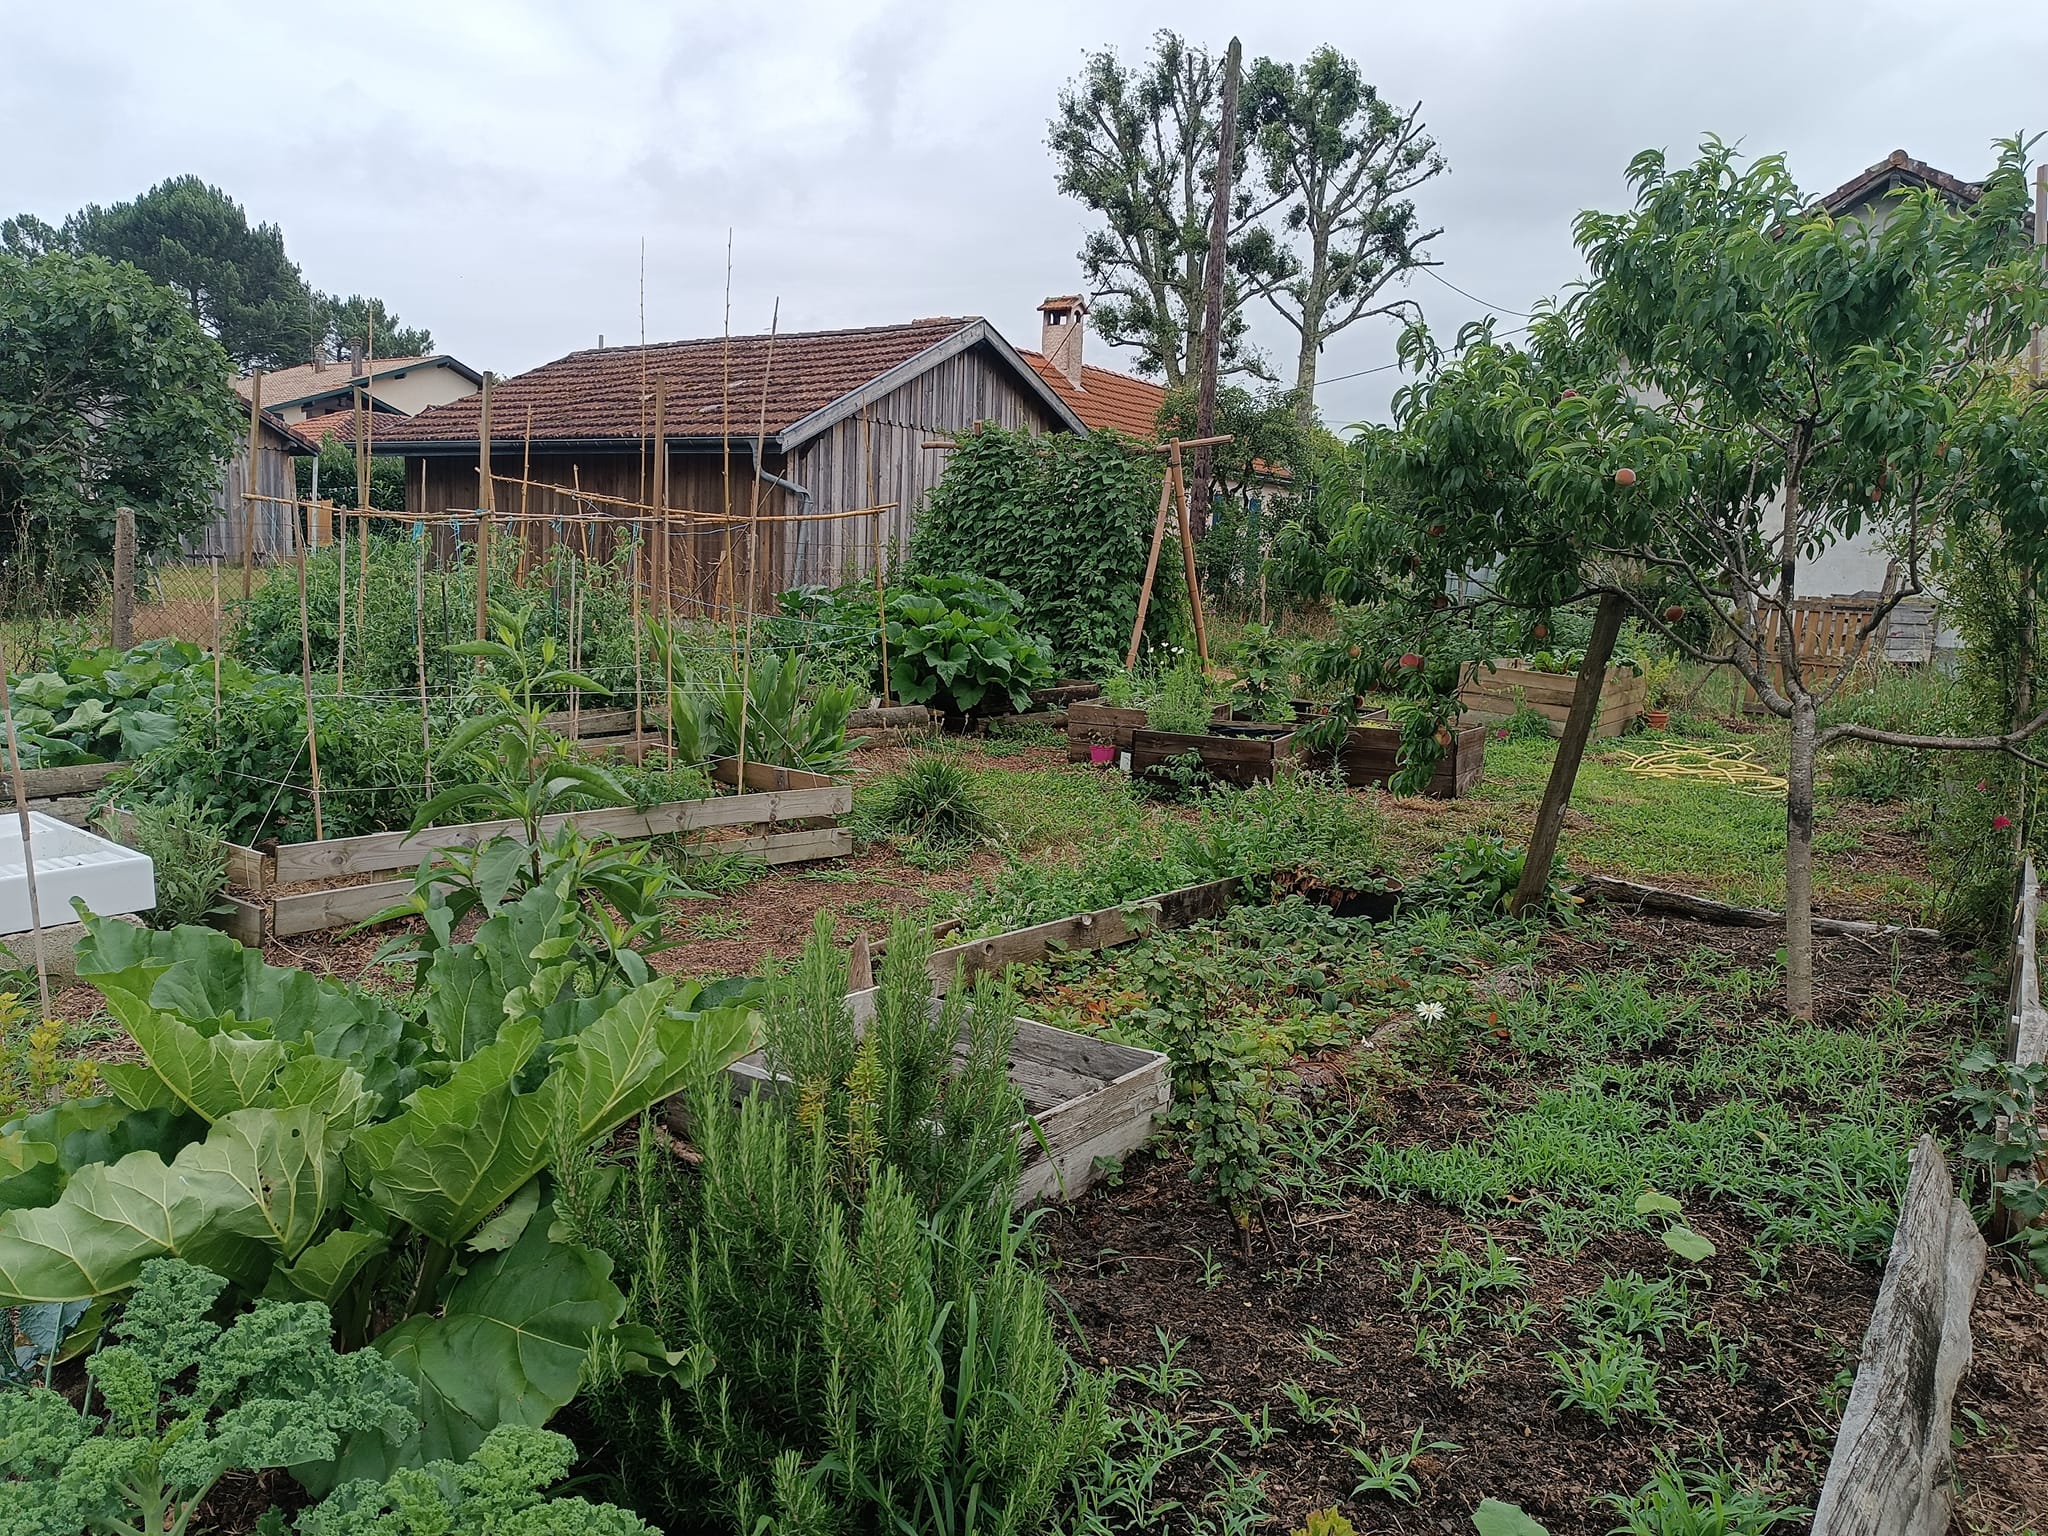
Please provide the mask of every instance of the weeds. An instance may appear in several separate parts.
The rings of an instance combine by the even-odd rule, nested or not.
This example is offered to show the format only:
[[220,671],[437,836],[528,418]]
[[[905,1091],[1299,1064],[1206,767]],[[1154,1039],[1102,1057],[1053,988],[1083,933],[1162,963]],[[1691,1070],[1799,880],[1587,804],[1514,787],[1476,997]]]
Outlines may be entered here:
[[1421,1486],[1412,1469],[1427,1455],[1459,1451],[1462,1446],[1446,1441],[1423,1441],[1424,1430],[1417,1427],[1407,1447],[1382,1447],[1377,1453],[1351,1447],[1350,1454],[1360,1467],[1362,1474],[1353,1490],[1354,1497],[1371,1492],[1382,1493],[1399,1503],[1412,1504],[1420,1498]]
[[1548,1352],[1545,1357],[1560,1385],[1552,1400],[1562,1408],[1580,1408],[1611,1428],[1624,1413],[1655,1422],[1663,1417],[1658,1395],[1659,1370],[1647,1357],[1638,1341],[1611,1333],[1599,1332],[1587,1335],[1580,1349]]

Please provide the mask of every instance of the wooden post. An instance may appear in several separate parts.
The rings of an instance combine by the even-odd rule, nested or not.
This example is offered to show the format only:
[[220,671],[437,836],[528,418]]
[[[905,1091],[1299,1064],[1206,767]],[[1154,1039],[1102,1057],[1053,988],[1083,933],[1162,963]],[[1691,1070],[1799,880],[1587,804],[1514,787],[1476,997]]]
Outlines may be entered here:
[[[1242,55],[1241,41],[1233,36],[1226,51],[1218,123],[1218,141],[1213,183],[1209,242],[1204,271],[1204,312],[1196,426],[1197,440],[1214,436],[1227,251],[1234,179],[1238,97]],[[1196,447],[1193,516],[1206,520],[1209,515],[1213,483],[1212,446]],[[1193,521],[1184,508],[1183,529]],[[1202,636],[1202,625],[1197,621],[1198,643]],[[1201,656],[1207,661],[1205,644]]]
[[[2048,268],[2048,162],[2036,166],[2035,191],[2034,240],[2043,266]],[[2032,379],[2037,385],[2042,381],[2044,344],[2042,330],[2037,327],[2031,333],[2029,349],[2029,366]]]
[[636,763],[640,758],[640,748],[644,730],[643,644],[641,580],[642,576],[643,516],[636,510],[632,523],[632,544],[629,554],[629,577],[631,592],[631,621],[634,651],[634,692],[633,725]]
[[212,586],[212,643],[213,711],[216,728],[220,725],[222,692],[221,679],[221,622],[222,618],[218,555],[210,559]]
[[252,373],[248,446],[248,459],[245,469],[245,481],[242,564],[242,597],[245,602],[251,597],[253,588],[253,554],[255,538],[255,497],[260,441],[259,431],[261,412],[263,373],[260,369]]
[[432,796],[431,730],[424,633],[426,534],[424,522],[414,529],[416,550],[415,605],[416,673],[419,704],[422,716],[423,784],[428,798]]
[[[491,515],[494,510],[494,492],[490,451],[490,414],[492,375],[486,370],[481,389],[479,443],[479,514],[476,541],[475,638],[480,643],[488,638],[488,578],[490,546]],[[483,667],[479,658],[478,671]]]
[[656,579],[666,595],[670,587],[668,569],[672,561],[668,522],[668,456],[666,444],[666,380],[657,377],[654,386],[654,406],[651,473],[650,478],[653,504],[660,509],[662,540],[654,562]]
[[24,774],[20,765],[16,724],[13,716],[4,643],[0,643],[0,711],[5,714],[7,757],[21,840],[30,913],[32,942],[39,992],[42,1020],[50,1018],[51,1002],[36,866],[33,851],[32,825]]
[[1172,478],[1170,471],[1162,477],[1162,488],[1145,572],[1140,590],[1138,608],[1126,661],[1127,670],[1135,667],[1164,538],[1167,516],[1172,495]]
[[[310,653],[310,645],[304,551],[302,547],[295,552],[301,626],[302,693],[307,717],[306,728],[316,840],[324,840],[324,824]],[[339,674],[337,674],[337,697],[340,691]],[[344,568],[342,586],[346,585]]]
[[1626,611],[1626,600],[1619,592],[1602,593],[1576,682],[1572,704],[1530,836],[1523,871],[1509,910],[1517,914],[1544,896],[1564,817],[1588,741],[1601,708],[1601,694],[1607,669]]
[[1181,446],[1177,440],[1173,445],[1168,472],[1174,491],[1178,512],[1180,534],[1184,558],[1185,576],[1199,658],[1205,669],[1209,661],[1206,639],[1206,625],[1195,559],[1192,528],[1185,483],[1182,477]]
[[869,505],[877,508],[872,515],[871,557],[874,568],[878,606],[878,633],[881,663],[881,703],[886,709],[890,702],[890,680],[886,616],[886,583],[883,548],[883,516],[877,505],[879,501],[874,482],[871,445],[872,407],[864,407],[862,414],[862,491]]
[[116,510],[113,549],[111,643],[114,650],[126,652],[134,643],[133,614],[135,595],[136,535],[135,513],[129,507],[121,507]]
[[[372,444],[374,409],[371,376],[366,375],[364,389],[357,395],[358,494],[357,498],[360,558],[358,569],[356,620],[359,652],[366,652],[367,579],[372,506]],[[370,325],[370,369],[374,372],[374,321]],[[345,582],[347,571],[347,552],[345,546],[341,552],[341,573]]]
[[520,488],[520,548],[515,573],[515,588],[522,587],[529,572],[532,552],[535,540],[533,527],[527,520],[529,500],[531,436],[533,410],[530,403],[526,411],[524,436],[522,443],[522,472]]

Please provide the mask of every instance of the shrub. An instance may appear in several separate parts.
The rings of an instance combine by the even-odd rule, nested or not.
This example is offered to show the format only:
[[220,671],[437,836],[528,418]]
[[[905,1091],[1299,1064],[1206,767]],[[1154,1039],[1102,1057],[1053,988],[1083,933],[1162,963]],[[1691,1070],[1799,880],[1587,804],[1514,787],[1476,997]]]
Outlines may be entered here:
[[1184,663],[1165,675],[1160,683],[1157,695],[1146,710],[1148,727],[1153,730],[1177,734],[1205,735],[1213,718],[1213,706],[1206,676],[1199,662]]
[[[162,803],[138,802],[132,812],[132,829],[125,840],[153,861],[156,903],[145,919],[149,926],[160,929],[200,923],[224,909],[223,899],[229,878],[221,825],[194,802],[189,792],[181,792]],[[110,837],[118,829],[108,827]]]
[[690,764],[745,752],[747,760],[824,773],[843,773],[852,763],[845,725],[862,692],[856,685],[823,677],[796,651],[757,650],[748,666],[746,688],[728,653],[718,653],[709,663],[679,650],[675,632],[656,626],[657,644],[669,650],[674,683],[669,706],[678,757]]
[[773,980],[766,1009],[766,1059],[791,1087],[736,1103],[722,1082],[691,1095],[688,1121],[698,1160],[688,1171],[645,1130],[634,1169],[617,1202],[589,1210],[590,1238],[614,1253],[633,1299],[631,1317],[688,1354],[672,1377],[610,1373],[590,1400],[593,1420],[635,1505],[683,1529],[1037,1531],[1104,1438],[1103,1383],[1070,1361],[1049,1320],[1045,1285],[1023,1257],[1009,1205],[1018,1173],[1020,1100],[1006,1077],[1015,1001],[1008,989],[984,983],[932,1006],[928,969],[932,943],[920,923],[898,922],[889,938],[873,1020],[857,1035],[845,1001],[846,969],[823,917],[795,969]]
[[[1129,644],[1157,501],[1161,467],[1158,457],[1132,451],[1128,442],[1113,432],[1040,435],[985,426],[959,440],[926,503],[912,547],[913,570],[925,574],[971,573],[1001,583],[1016,593],[1019,622],[1045,639],[1062,670],[1097,676],[1117,665]],[[1171,621],[1173,608],[1154,597],[1160,630]]]
[[169,639],[147,642],[124,653],[108,648],[76,649],[56,644],[44,670],[11,679],[11,698],[22,766],[28,768],[135,759],[170,740],[176,729],[173,702],[210,686],[211,669],[199,666],[207,656],[197,645]]
[[1031,690],[1051,681],[1053,670],[1043,643],[1023,630],[1016,614],[1017,596],[993,581],[958,577],[922,577],[891,597],[886,627],[892,691],[904,703],[925,703],[950,714],[968,714],[1029,708]]

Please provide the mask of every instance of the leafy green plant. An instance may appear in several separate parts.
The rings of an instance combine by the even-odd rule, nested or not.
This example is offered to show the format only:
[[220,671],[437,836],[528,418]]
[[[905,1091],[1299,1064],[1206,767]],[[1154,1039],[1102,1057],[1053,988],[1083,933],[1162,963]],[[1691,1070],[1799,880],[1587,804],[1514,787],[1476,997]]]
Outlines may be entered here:
[[[1519,884],[1526,859],[1525,851],[1505,844],[1497,834],[1469,833],[1445,845],[1431,869],[1410,887],[1418,900],[1435,900],[1490,916],[1505,911]],[[1564,873],[1562,857],[1555,860],[1548,903],[1559,900],[1554,888]]]
[[1700,1465],[1682,1466],[1669,1456],[1661,1456],[1650,1480],[1634,1495],[1608,1495],[1604,1500],[1624,1521],[1614,1529],[1614,1536],[1760,1536],[1780,1526],[1799,1526],[1812,1513],[1809,1508],[1779,1501],[1762,1489],[1739,1478],[1733,1471]]
[[688,652],[677,656],[678,640],[674,629],[654,626],[655,645],[672,653],[673,688],[669,697],[677,753],[685,763],[699,763],[744,752],[747,760],[825,773],[843,772],[852,762],[846,739],[846,719],[863,695],[857,685],[821,678],[797,651],[758,650],[747,666],[744,688],[738,667],[726,653],[717,653],[710,677]]
[[69,1102],[0,1132],[0,1158],[24,1173],[0,1183],[0,1304],[110,1299],[136,1282],[150,1259],[176,1254],[204,1264],[247,1290],[326,1302],[345,1342],[370,1342],[420,1388],[420,1431],[402,1447],[358,1436],[343,1458],[342,1475],[383,1475],[407,1457],[467,1453],[496,1422],[541,1423],[578,1390],[593,1328],[608,1327],[625,1307],[604,1255],[555,1236],[544,1173],[562,1144],[600,1137],[751,1047],[752,1016],[685,982],[608,983],[585,992],[568,952],[573,926],[564,883],[535,889],[432,959],[413,1013],[401,1014],[371,993],[263,963],[225,935],[191,927],[160,934],[90,918],[79,966],[136,1045],[139,1057],[100,1067],[112,1098]]
[[1017,595],[994,581],[952,576],[922,576],[890,595],[886,626],[891,691],[901,702],[926,704],[948,713],[966,715],[1005,708],[1018,712],[1029,707],[1031,689],[1052,681],[1053,665],[1042,643],[1023,629],[1016,612]]
[[362,1479],[343,1485],[297,1520],[298,1536],[380,1536],[432,1532],[437,1536],[659,1536],[658,1531],[627,1510],[578,1498],[549,1499],[543,1491],[568,1476],[578,1459],[574,1445],[562,1434],[509,1423],[493,1429],[466,1461],[436,1460],[417,1468],[400,1469],[382,1484]]
[[1650,1281],[1633,1271],[1625,1275],[1606,1275],[1596,1290],[1572,1303],[1570,1310],[1584,1332],[1591,1334],[1607,1331],[1630,1337],[1653,1336],[1662,1347],[1667,1328],[1684,1326],[1690,1314],[1683,1295],[1671,1280]]
[[1477,1536],[1549,1536],[1548,1529],[1515,1504],[1492,1498],[1485,1498],[1476,1507],[1471,1518]]
[[210,668],[202,668],[207,653],[189,642],[168,639],[146,642],[125,652],[102,648],[80,650],[61,645],[53,646],[47,669],[9,679],[22,767],[29,768],[134,759],[170,741],[178,730],[172,701],[210,683]]
[[846,965],[823,918],[795,968],[772,979],[764,1011],[765,1062],[785,1086],[737,1104],[722,1084],[692,1093],[687,1114],[695,1160],[685,1166],[646,1132],[614,1202],[571,1207],[569,1220],[619,1256],[633,1298],[629,1318],[688,1354],[689,1367],[671,1376],[605,1375],[589,1407],[611,1454],[610,1475],[632,1490],[634,1503],[684,1527],[937,1531],[1038,1530],[1104,1436],[1102,1383],[1069,1360],[1051,1324],[1044,1283],[1025,1260],[1009,1209],[1018,1174],[1020,1102],[1006,1075],[1016,1004],[1007,989],[981,983],[933,1005],[929,976],[931,941],[921,922],[900,921],[891,929],[871,1020],[857,1033],[846,997]]
[[1960,1105],[1970,1121],[1973,1133],[1965,1140],[1964,1154],[1989,1166],[1992,1194],[2011,1215],[2018,1230],[2016,1242],[2037,1269],[2048,1275],[2048,1233],[2037,1225],[2048,1212],[2048,1183],[2040,1176],[2048,1161],[2048,1136],[2041,1131],[2039,1109],[2048,1090],[2048,1067],[2036,1062],[2022,1066],[2006,1060],[1989,1047],[1978,1047],[1966,1055],[1958,1069],[1970,1079],[1950,1091],[1949,1098]]
[[184,791],[165,802],[142,801],[131,811],[132,825],[123,832],[112,812],[108,811],[108,836],[119,836],[153,861],[156,902],[145,918],[151,927],[166,928],[199,923],[226,909],[224,898],[229,877],[222,827]]
[[[1016,593],[1019,622],[1046,638],[1049,651],[1070,674],[1101,675],[1116,665],[1129,641],[1147,557],[1146,537],[1158,498],[1159,460],[1133,451],[1114,432],[1039,434],[985,424],[959,439],[923,508],[910,551],[918,573],[970,573],[1002,583]],[[1164,628],[1178,612],[1173,592],[1156,593],[1149,627]]]
[[1424,1430],[1417,1427],[1407,1447],[1381,1447],[1377,1453],[1354,1447],[1349,1451],[1362,1473],[1353,1490],[1354,1496],[1369,1492],[1381,1493],[1399,1503],[1412,1504],[1420,1498],[1421,1486],[1412,1469],[1427,1454],[1458,1451],[1462,1447],[1447,1441],[1423,1441]]
[[596,681],[560,665],[556,639],[544,635],[535,648],[528,645],[531,609],[492,608],[496,639],[464,642],[452,650],[487,662],[491,670],[479,679],[479,693],[492,706],[470,719],[445,743],[444,756],[468,769],[471,777],[449,785],[420,807],[413,818],[413,831],[436,825],[454,811],[487,820],[512,820],[521,823],[533,882],[540,880],[542,821],[551,815],[580,808],[626,805],[626,791],[610,773],[580,758],[547,724],[552,696],[573,687],[603,693]]
[[1660,1235],[1665,1245],[1675,1254],[1694,1263],[1699,1263],[1715,1254],[1716,1248],[1712,1241],[1682,1221],[1682,1205],[1671,1196],[1647,1189],[1635,1200],[1635,1213],[1640,1216],[1666,1216],[1674,1218]]
[[1156,695],[1146,710],[1148,728],[1156,731],[1196,735],[1206,734],[1213,717],[1213,708],[1207,678],[1199,662],[1185,662],[1162,676]]
[[1586,1336],[1579,1349],[1548,1352],[1545,1357],[1560,1385],[1553,1399],[1562,1407],[1579,1407],[1611,1428],[1624,1413],[1655,1421],[1663,1417],[1658,1395],[1659,1373],[1638,1342],[1603,1330]]
[[228,1282],[221,1274],[163,1257],[145,1264],[108,1344],[88,1358],[85,1373],[103,1405],[104,1418],[80,1410],[47,1386],[0,1393],[0,1526],[14,1532],[184,1535],[211,1490],[230,1472],[299,1467],[331,1461],[349,1437],[401,1435],[414,1397],[413,1384],[377,1352],[335,1353],[327,1308],[317,1302],[262,1300],[223,1329],[209,1315]]
[[1249,719],[1284,723],[1294,719],[1293,693],[1294,671],[1293,649],[1264,624],[1247,624],[1238,639],[1236,662],[1237,679],[1232,689],[1232,704]]
[[1329,1509],[1311,1510],[1304,1518],[1304,1526],[1293,1531],[1290,1536],[1357,1536],[1356,1527],[1334,1507]]

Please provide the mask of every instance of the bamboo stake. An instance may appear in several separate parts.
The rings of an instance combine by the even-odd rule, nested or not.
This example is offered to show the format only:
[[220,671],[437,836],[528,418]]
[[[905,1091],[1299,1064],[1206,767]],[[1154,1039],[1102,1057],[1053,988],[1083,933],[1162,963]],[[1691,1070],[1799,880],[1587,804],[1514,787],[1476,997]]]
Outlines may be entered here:
[[642,526],[637,516],[632,523],[632,544],[629,554],[629,576],[631,592],[634,671],[634,728],[635,760],[639,760],[644,727],[642,600],[641,586],[642,570]]
[[255,536],[255,501],[252,494],[255,489],[260,442],[259,429],[261,410],[263,371],[259,369],[252,374],[251,387],[248,456],[245,475],[245,508],[243,536],[242,598],[246,602],[251,598],[253,586],[253,551]]
[[656,501],[661,510],[659,523],[661,547],[657,562],[662,588],[664,694],[664,749],[672,756],[674,748],[673,734],[677,703],[675,696],[673,629],[675,621],[672,585],[672,526],[669,514],[669,468],[666,441],[666,380],[657,378],[655,386],[655,437],[658,449],[654,478]]
[[[733,232],[729,225],[725,273],[722,343],[721,413],[721,479],[725,525],[721,533],[720,564],[720,580],[726,577],[731,545],[732,496],[730,466],[731,426],[731,287]],[[728,620],[735,621],[728,607]],[[734,647],[737,651],[737,637],[735,631]]]
[[[334,531],[337,572],[337,609],[336,697],[344,694],[346,638],[347,633],[348,517],[346,512],[337,509]],[[356,509],[359,517],[368,511],[359,498]]]
[[744,790],[750,704],[752,620],[757,605],[759,512],[763,484],[765,437],[769,387],[776,334],[779,328],[779,296],[775,303],[762,373],[761,399],[754,450],[754,482],[748,546],[747,572],[749,621],[745,628],[743,655],[738,659],[742,685],[741,708],[737,743],[737,782]]
[[[886,621],[886,584],[882,543],[883,526],[881,509],[875,508],[871,534],[871,558],[874,569],[878,603],[878,632],[881,662],[881,700],[883,708],[890,707],[890,678]],[[863,494],[872,502],[875,495],[871,447],[872,407],[863,409]]]
[[[372,504],[371,478],[374,441],[374,309],[366,311],[367,361],[361,405],[358,415],[360,452],[358,475],[359,485],[358,506],[368,511]],[[370,522],[359,519],[361,557],[359,566],[356,619],[360,656],[367,653],[366,622]],[[342,567],[346,574],[346,553],[344,549]]]
[[529,573],[533,547],[533,530],[526,526],[528,510],[528,492],[530,484],[530,464],[533,409],[529,402],[526,410],[524,435],[522,446],[522,473],[520,487],[520,508],[521,538],[520,549],[515,575],[515,587],[522,587]]
[[428,797],[432,797],[432,754],[427,675],[424,619],[426,546],[423,524],[416,534],[415,610],[416,674],[420,710],[422,719],[423,777],[425,791]]
[[20,764],[16,724],[12,710],[4,643],[0,643],[0,711],[5,714],[7,756],[20,833],[30,911],[32,943],[37,977],[42,1019],[47,1020],[52,1012],[36,866],[33,851],[32,825],[25,780]]
[[[581,623],[579,581],[578,577],[579,553],[577,546],[569,545],[569,627],[570,668],[572,672],[579,670],[581,665]],[[580,738],[580,689],[572,684],[570,691],[569,712],[569,734],[572,741]]]
[[[488,580],[491,518],[495,505],[490,449],[490,406],[492,375],[486,370],[481,389],[479,445],[480,500],[476,545],[476,566],[475,639],[480,643],[488,638]],[[482,669],[482,659],[478,658],[478,670]]]
[[[296,552],[296,562],[301,628],[302,692],[307,716],[307,744],[311,778],[311,791],[316,840],[324,840],[324,823],[311,664],[304,549],[300,547]],[[337,673],[337,698],[340,691]]]
[[221,682],[221,605],[218,555],[210,559],[212,595],[212,639],[213,713],[217,731],[221,720],[222,687]]
[[1179,448],[1176,442],[1169,464],[1169,474],[1174,490],[1190,606],[1197,640],[1198,655],[1205,669],[1209,661],[1206,637],[1206,626],[1195,560],[1192,528]]
[[1138,608],[1126,661],[1126,670],[1134,669],[1162,548],[1172,488],[1170,476],[1162,478],[1162,488],[1145,573],[1140,590]]

